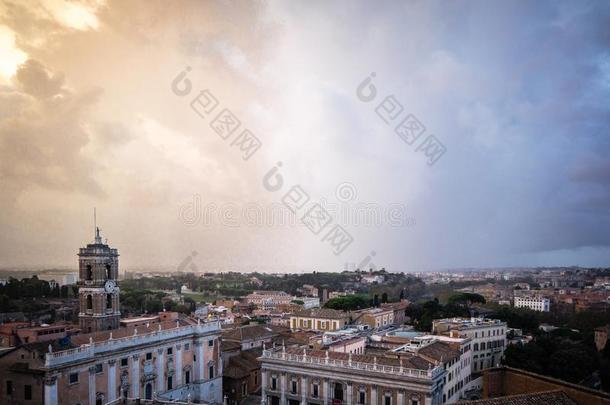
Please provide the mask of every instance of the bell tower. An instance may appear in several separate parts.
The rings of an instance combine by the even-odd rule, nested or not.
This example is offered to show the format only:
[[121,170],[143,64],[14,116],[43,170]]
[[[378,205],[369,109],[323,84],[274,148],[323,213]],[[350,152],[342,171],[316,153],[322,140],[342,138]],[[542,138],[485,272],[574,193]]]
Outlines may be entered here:
[[81,330],[85,333],[119,328],[120,318],[118,276],[118,259],[119,255],[117,249],[110,248],[107,244],[102,242],[99,228],[95,225],[95,233],[94,242],[79,250],[79,279],[78,283],[80,308],[79,315],[79,323]]

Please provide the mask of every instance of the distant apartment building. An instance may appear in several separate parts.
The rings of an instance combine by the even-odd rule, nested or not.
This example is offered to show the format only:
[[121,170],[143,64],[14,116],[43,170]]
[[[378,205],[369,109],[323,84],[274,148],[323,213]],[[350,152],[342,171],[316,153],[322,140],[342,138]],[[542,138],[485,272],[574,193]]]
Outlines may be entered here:
[[408,300],[402,300],[398,302],[388,303],[382,303],[380,308],[394,311],[393,322],[396,325],[403,325],[406,321],[406,310],[410,303]]
[[545,297],[539,296],[514,296],[514,308],[527,308],[535,311],[544,312],[550,312],[550,299]]
[[382,328],[390,326],[394,324],[394,310],[391,308],[369,308],[364,310],[354,311],[353,314],[353,318],[355,323],[368,325],[370,328],[375,329]]
[[310,339],[310,347],[322,350],[328,350],[336,352],[358,354],[364,354],[368,339],[366,336],[361,335],[357,329],[345,329],[339,331],[325,332],[321,337],[317,336]]
[[355,294],[355,291],[351,290],[347,290],[345,291],[333,291],[329,293],[329,299],[333,299],[336,298]]
[[446,373],[442,366],[419,355],[406,354],[400,358],[365,354],[356,354],[300,348],[283,348],[264,350],[259,360],[262,362],[262,380],[261,391],[263,404],[276,405],[321,404],[410,405],[442,405],[443,383]]
[[252,304],[256,305],[260,309],[267,310],[271,310],[275,309],[280,305],[289,305],[294,298],[289,294],[285,292],[281,291],[267,291],[262,290],[258,291],[255,291],[243,298],[246,304]]
[[315,309],[304,310],[291,315],[290,320],[291,329],[294,330],[301,329],[305,330],[324,331],[335,331],[343,328],[349,323],[349,315],[342,311],[324,308],[317,308]]
[[318,288],[312,285],[304,284],[301,288],[297,289],[302,292],[303,295],[311,297],[318,297],[319,293],[319,292]]
[[327,350],[334,352],[346,353],[359,354],[364,354],[366,348],[367,338],[363,336],[357,336],[353,337],[347,337],[342,339],[338,339],[331,342],[326,345]]
[[43,272],[37,275],[38,279],[48,281],[46,282],[53,283],[60,286],[75,284],[78,280],[78,272]]
[[594,339],[597,350],[600,351],[604,349],[607,344],[608,340],[610,336],[610,325],[606,325],[606,326],[596,328],[594,332]]
[[472,372],[481,371],[485,369],[497,366],[500,362],[506,347],[506,332],[507,326],[505,322],[499,320],[479,318],[448,318],[433,320],[433,334],[444,335],[455,337],[467,337],[471,339],[472,343]]
[[320,298],[316,297],[297,297],[293,299],[295,300],[293,301],[301,301],[303,302],[302,306],[304,309],[308,309],[320,307]]
[[369,284],[377,283],[378,284],[382,284],[386,278],[382,275],[368,274],[361,277],[361,282]]

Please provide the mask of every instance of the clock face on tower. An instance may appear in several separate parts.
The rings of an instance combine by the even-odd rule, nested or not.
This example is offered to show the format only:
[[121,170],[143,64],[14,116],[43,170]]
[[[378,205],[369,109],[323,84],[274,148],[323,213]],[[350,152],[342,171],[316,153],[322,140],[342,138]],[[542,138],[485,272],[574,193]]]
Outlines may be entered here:
[[113,293],[116,287],[115,284],[115,282],[111,280],[107,280],[104,285],[104,288],[107,293]]

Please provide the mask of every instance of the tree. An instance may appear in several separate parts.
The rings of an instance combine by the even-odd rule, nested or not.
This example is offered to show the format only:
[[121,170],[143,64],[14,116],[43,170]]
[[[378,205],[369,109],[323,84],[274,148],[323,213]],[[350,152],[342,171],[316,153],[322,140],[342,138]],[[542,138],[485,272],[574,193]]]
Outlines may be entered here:
[[388,294],[385,292],[384,292],[381,297],[381,302],[383,303],[387,303],[388,301]]
[[378,307],[379,305],[379,296],[376,294],[375,293],[373,300],[373,305],[374,307]]
[[399,295],[399,300],[401,301],[405,298],[405,294],[404,289],[401,289],[400,296]]
[[469,307],[473,303],[478,303],[485,304],[486,302],[485,298],[482,295],[473,293],[458,293],[450,296],[448,300],[449,303],[463,305]]
[[367,296],[363,295],[349,295],[347,296],[334,298],[330,300],[325,303],[324,307],[327,308],[346,311],[350,311],[365,308],[369,306],[369,300]]

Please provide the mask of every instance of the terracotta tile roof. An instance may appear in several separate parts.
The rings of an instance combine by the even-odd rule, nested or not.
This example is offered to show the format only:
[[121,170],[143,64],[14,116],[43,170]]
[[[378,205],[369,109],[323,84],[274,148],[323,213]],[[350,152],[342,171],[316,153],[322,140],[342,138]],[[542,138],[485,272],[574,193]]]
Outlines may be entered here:
[[260,368],[260,362],[256,359],[261,355],[262,351],[258,350],[252,350],[248,351],[244,351],[237,355],[230,357],[227,366],[223,371],[223,376],[236,379],[247,377],[251,372]]
[[[382,356],[375,356],[368,354],[359,355],[357,354],[352,354],[351,357],[352,361],[356,362],[374,364],[376,360],[377,365],[386,365],[399,367],[401,364],[401,359]],[[432,362],[426,360],[420,357],[414,356],[401,356],[402,360],[402,366],[408,368],[426,370],[435,366]],[[335,352],[323,350],[306,350],[307,356],[318,357],[324,358],[328,354],[329,359],[344,360],[349,360],[349,354],[345,353]],[[303,348],[287,348],[286,353],[299,355],[303,354]]]
[[461,405],[579,405],[562,391],[556,389],[556,391],[522,394],[495,398],[470,401],[463,401],[457,403]]
[[239,350],[241,347],[241,343],[236,341],[232,341],[222,340],[221,343],[221,350],[224,352],[236,350]]
[[237,341],[242,342],[244,341],[268,338],[276,336],[288,329],[284,327],[273,325],[248,325],[239,327],[229,330],[223,331],[222,336],[224,341]]
[[343,319],[348,318],[348,314],[342,311],[326,308],[313,308],[297,312],[292,316],[299,317],[315,318],[332,319]]
[[457,358],[459,358],[460,354],[459,350],[455,350],[448,344],[440,341],[436,341],[420,349],[419,349],[418,353],[426,357],[439,361],[447,362]]

